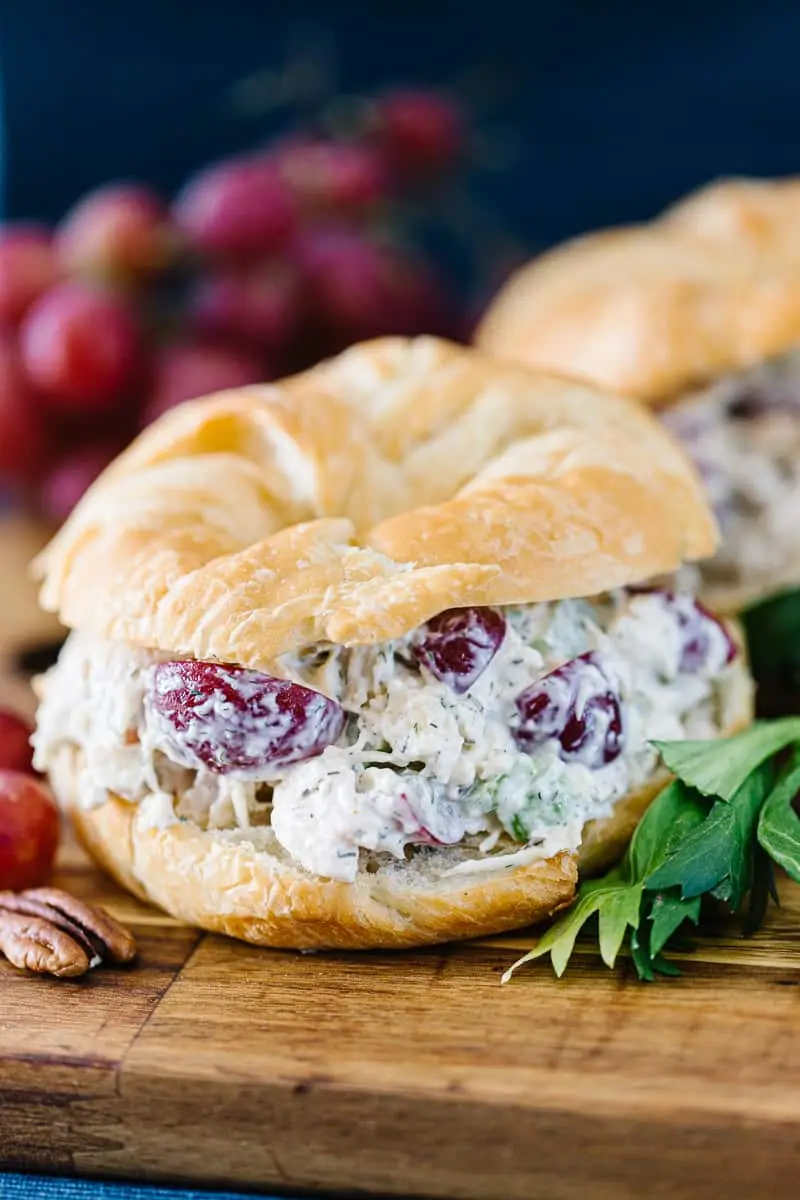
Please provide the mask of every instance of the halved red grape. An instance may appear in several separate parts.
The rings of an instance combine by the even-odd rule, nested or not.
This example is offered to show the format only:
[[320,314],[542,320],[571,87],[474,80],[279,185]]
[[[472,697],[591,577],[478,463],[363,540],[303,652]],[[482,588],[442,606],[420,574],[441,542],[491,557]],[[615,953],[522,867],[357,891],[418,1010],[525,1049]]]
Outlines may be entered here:
[[496,610],[488,607],[472,607],[447,610],[434,617],[418,631],[412,643],[412,649],[416,658],[430,673],[457,693],[465,693],[486,669],[499,649],[505,636],[506,624],[504,616]]
[[397,798],[395,816],[409,842],[416,845],[422,845],[432,847],[440,847],[446,843],[434,835],[432,831],[425,825],[423,817],[416,811],[408,796],[402,794]]
[[0,325],[15,325],[23,316],[32,303],[57,280],[57,265],[50,235],[46,229],[37,225],[21,224],[5,226],[0,232]]
[[300,685],[236,666],[197,661],[176,661],[158,664],[152,671],[148,697],[149,706],[166,722],[170,740],[180,760],[222,774],[234,772],[248,774],[268,768],[279,768],[317,755],[339,738],[345,725],[345,712],[336,702],[319,693]]
[[66,216],[57,230],[56,241],[59,260],[68,272],[101,277],[124,278],[150,275],[166,266],[171,258],[176,240],[170,225],[166,209],[157,195],[142,185],[124,184],[110,184],[83,197]]
[[0,770],[9,770],[27,773],[33,773],[32,760],[33,752],[30,740],[33,730],[33,725],[19,714],[8,709],[0,709]]
[[620,699],[604,672],[600,659],[593,651],[569,661],[538,680],[518,696],[516,703],[518,718],[512,732],[519,747],[529,753],[548,741],[555,740],[559,743],[559,755],[566,762],[578,762],[591,769],[598,769],[616,760],[623,749],[623,729]]
[[221,163],[204,170],[190,180],[175,202],[174,215],[179,227],[199,250],[211,254],[245,256],[272,252],[279,248],[294,223],[294,203],[291,191],[278,174],[273,164],[255,159],[241,159]]
[[686,673],[705,673],[716,674],[733,661],[737,654],[737,648],[724,625],[697,599],[689,595],[663,591],[654,593],[661,598],[676,622],[680,636],[679,670]]
[[0,889],[17,891],[42,885],[49,879],[60,836],[60,820],[58,808],[43,784],[29,775],[13,770],[0,770]]
[[75,281],[70,281],[56,286],[42,296],[27,314],[20,331],[21,355],[27,375],[54,408],[76,414],[105,411],[117,403],[121,391],[129,385],[138,370],[140,345],[136,322],[130,309],[115,296]]

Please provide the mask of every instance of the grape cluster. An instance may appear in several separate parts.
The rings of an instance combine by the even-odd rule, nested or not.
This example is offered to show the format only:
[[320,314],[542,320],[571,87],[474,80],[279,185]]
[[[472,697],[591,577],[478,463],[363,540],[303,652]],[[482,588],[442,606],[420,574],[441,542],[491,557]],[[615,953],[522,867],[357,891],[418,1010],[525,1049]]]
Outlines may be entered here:
[[0,490],[17,490],[53,520],[62,521],[99,472],[138,430],[175,404],[228,387],[267,380],[310,365],[356,341],[381,334],[436,333],[458,337],[462,319],[436,268],[397,238],[399,213],[437,187],[459,162],[466,139],[462,112],[450,98],[427,90],[391,92],[364,104],[360,120],[347,137],[300,133],[197,172],[169,205],[143,185],[114,183],[83,197],[54,230],[30,223],[0,226]]

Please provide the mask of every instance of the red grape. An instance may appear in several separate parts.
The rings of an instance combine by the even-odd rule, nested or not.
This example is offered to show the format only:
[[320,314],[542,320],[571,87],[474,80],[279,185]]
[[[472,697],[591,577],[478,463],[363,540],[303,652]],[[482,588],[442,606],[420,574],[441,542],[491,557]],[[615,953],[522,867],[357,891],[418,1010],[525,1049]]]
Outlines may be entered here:
[[298,273],[289,264],[275,264],[247,270],[243,269],[207,276],[200,280],[189,302],[190,318],[195,328],[209,336],[243,340],[270,354],[283,350],[296,332],[301,308],[301,288]]
[[315,316],[327,339],[326,352],[331,352],[352,343],[393,331],[391,310],[387,311],[391,265],[383,248],[356,231],[340,227],[323,227],[304,231],[295,241],[295,255],[305,277],[307,294]]
[[34,301],[57,280],[57,265],[50,235],[46,229],[33,225],[8,225],[0,231],[0,326],[16,325]]
[[240,349],[231,349],[199,340],[186,340],[169,345],[157,356],[154,374],[154,388],[144,409],[142,423],[146,425],[174,406],[188,400],[210,395],[225,389],[247,386],[264,380],[266,372],[260,361],[250,353]]
[[376,101],[374,113],[375,136],[387,167],[394,177],[402,181],[414,181],[427,178],[448,168],[458,156],[464,145],[463,118],[458,105],[450,98],[434,91],[421,90],[399,90],[388,93]]
[[57,807],[43,784],[30,776],[13,770],[0,770],[0,889],[17,891],[42,885],[50,876],[60,834],[60,819]]
[[166,208],[155,194],[147,188],[131,184],[112,184],[88,194],[68,213],[58,228],[56,242],[59,259],[68,272],[111,278],[125,278],[150,275],[168,265],[175,243]]
[[105,468],[116,456],[122,448],[117,440],[103,440],[78,447],[67,453],[47,475],[39,487],[39,503],[43,513],[57,523],[64,522],[85,492]]
[[0,337],[0,473],[18,482],[29,480],[35,476],[45,460],[48,448],[45,424],[35,398],[24,378],[16,346],[11,337]]
[[135,376],[139,365],[140,343],[135,319],[127,306],[114,296],[75,281],[59,284],[41,297],[26,316],[20,331],[22,360],[28,376],[55,410],[81,414],[105,411],[112,407]]
[[560,757],[565,761],[576,761],[591,769],[598,769],[616,760],[622,751],[623,731],[619,697],[607,678],[597,655],[590,652],[570,661],[536,681],[516,699],[518,722],[513,732],[518,745],[526,752],[531,752],[548,740],[558,740]]
[[677,624],[680,637],[680,649],[679,670],[686,673],[705,673],[716,674],[733,661],[737,654],[737,649],[725,626],[695,598],[686,594],[679,595],[669,592],[654,592],[664,603]]
[[330,317],[348,325],[377,319],[376,309],[383,300],[383,264],[380,249],[360,232],[341,226],[323,226],[303,230],[294,241],[295,257],[305,275],[310,293],[316,302]]
[[33,772],[32,761],[33,751],[29,741],[33,731],[33,725],[20,715],[7,709],[0,708],[0,770],[8,770],[29,773]]
[[396,253],[386,256],[385,275],[385,332],[398,335],[433,334],[451,338],[463,332],[457,328],[456,319],[441,279],[431,267],[417,260]]
[[253,159],[242,159],[222,163],[201,172],[192,178],[178,197],[174,207],[174,216],[179,227],[199,250],[212,254],[243,256],[272,252],[280,248],[294,224],[294,206],[292,194],[272,164]]
[[327,336],[326,352],[332,352],[354,342],[385,334],[408,335],[446,331],[446,308],[442,290],[436,277],[430,269],[402,254],[394,247],[372,241],[362,233],[342,226],[325,226],[303,231],[295,240],[295,256],[304,274],[308,301],[321,328]]
[[336,702],[308,688],[236,666],[196,661],[177,661],[158,664],[152,671],[147,704],[164,722],[177,759],[193,766],[204,766],[217,773],[251,773],[285,766],[317,755],[341,736],[346,714]]
[[473,607],[448,610],[437,615],[419,630],[411,646],[416,658],[430,673],[457,693],[466,692],[484,672],[498,651],[505,636],[506,623],[503,614],[492,608]]
[[294,138],[284,143],[278,150],[274,159],[280,176],[290,187],[303,208],[310,210],[358,211],[376,203],[384,195],[386,182],[383,167],[379,157],[371,147],[358,143],[339,141],[323,141],[312,138]]

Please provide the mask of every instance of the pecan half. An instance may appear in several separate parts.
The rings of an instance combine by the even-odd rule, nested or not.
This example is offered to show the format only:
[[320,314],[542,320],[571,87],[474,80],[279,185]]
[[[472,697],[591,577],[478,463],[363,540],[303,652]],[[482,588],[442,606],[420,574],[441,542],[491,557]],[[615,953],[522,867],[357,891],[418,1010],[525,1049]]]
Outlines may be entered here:
[[40,888],[24,891],[19,895],[27,902],[42,903],[54,914],[58,924],[68,922],[79,928],[83,935],[97,951],[103,961],[110,961],[119,965],[131,962],[136,957],[136,945],[132,934],[122,925],[101,908],[88,905],[70,894],[59,889],[49,888]]
[[85,974],[89,969],[89,959],[82,947],[67,934],[48,921],[36,916],[0,909],[0,950],[14,966],[36,972],[53,974],[58,977],[75,977]]
[[18,893],[0,891],[0,950],[14,965],[59,976],[75,977],[106,961],[119,964],[128,963],[135,957],[136,947],[132,935],[102,909],[93,907],[58,889],[40,888]]

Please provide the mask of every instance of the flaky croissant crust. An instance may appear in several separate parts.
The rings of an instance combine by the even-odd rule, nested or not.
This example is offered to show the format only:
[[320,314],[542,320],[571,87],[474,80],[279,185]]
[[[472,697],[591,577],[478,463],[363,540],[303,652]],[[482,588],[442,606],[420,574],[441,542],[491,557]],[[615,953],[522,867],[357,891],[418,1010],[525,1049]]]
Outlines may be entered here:
[[106,637],[186,655],[275,670],[278,656],[312,642],[373,643],[404,634],[437,612],[454,605],[531,602],[590,595],[651,577],[714,551],[717,533],[697,479],[679,447],[649,414],[634,403],[432,338],[379,340],[354,347],[337,358],[284,382],[227,392],[173,410],[143,434],[101,477],[35,565],[43,583],[42,602],[68,624]]
[[565,371],[596,384],[659,404],[675,399],[690,386],[753,364],[800,344],[800,180],[762,181],[734,179],[715,183],[693,194],[648,224],[599,232],[571,241],[522,267],[508,281],[486,313],[477,334],[477,344],[485,351],[554,371]]

